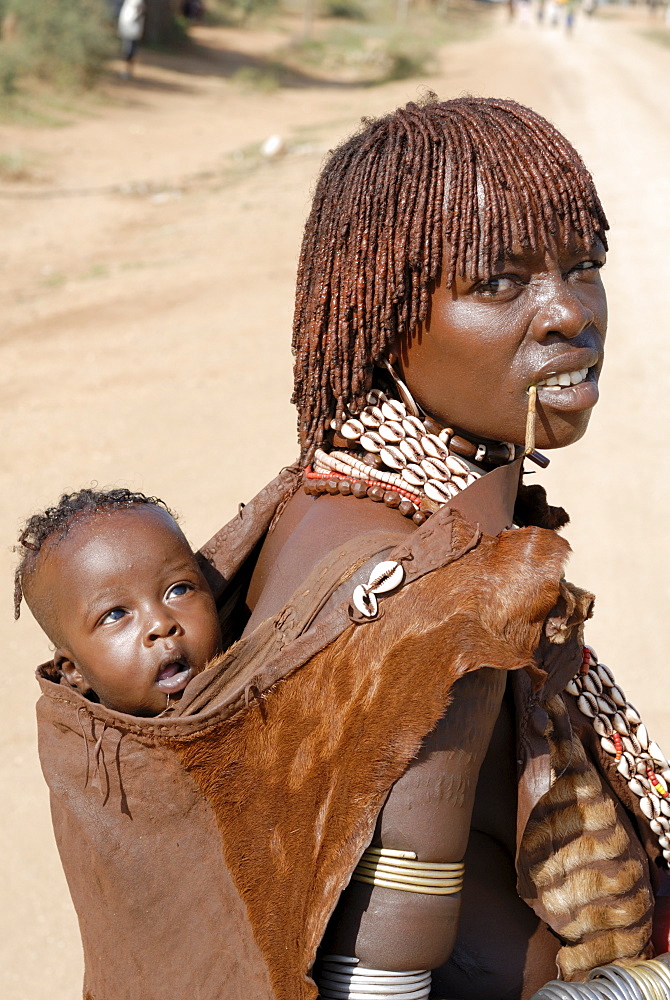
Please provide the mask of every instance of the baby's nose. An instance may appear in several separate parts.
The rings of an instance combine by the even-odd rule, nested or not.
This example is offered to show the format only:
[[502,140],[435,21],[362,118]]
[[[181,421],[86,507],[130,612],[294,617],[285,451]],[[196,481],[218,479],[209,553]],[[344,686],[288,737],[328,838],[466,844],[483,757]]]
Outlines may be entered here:
[[146,639],[149,643],[153,643],[160,639],[172,637],[181,634],[181,630],[179,625],[175,620],[170,617],[155,619],[147,629]]

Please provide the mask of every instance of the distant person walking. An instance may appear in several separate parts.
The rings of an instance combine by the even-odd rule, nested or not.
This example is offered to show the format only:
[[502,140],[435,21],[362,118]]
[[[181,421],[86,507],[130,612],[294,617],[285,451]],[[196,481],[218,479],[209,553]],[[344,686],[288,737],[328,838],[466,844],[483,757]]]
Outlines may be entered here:
[[132,77],[134,69],[134,61],[139,41],[143,35],[146,9],[145,0],[123,0],[118,19],[118,33],[121,43],[122,57],[126,64],[124,76],[127,80]]

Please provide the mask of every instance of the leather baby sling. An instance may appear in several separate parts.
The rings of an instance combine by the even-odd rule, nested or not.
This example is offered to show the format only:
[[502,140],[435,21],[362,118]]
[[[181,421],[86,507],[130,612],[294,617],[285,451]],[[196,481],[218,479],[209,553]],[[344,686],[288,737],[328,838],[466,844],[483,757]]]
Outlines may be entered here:
[[[534,659],[547,617],[560,599],[562,571],[569,546],[552,531],[532,527],[507,531],[520,471],[517,464],[490,472],[408,537],[375,531],[334,549],[281,611],[238,641],[242,603],[254,558],[278,508],[295,488],[296,467],[283,471],[201,550],[201,560],[215,592],[229,648],[187,687],[174,715],[144,719],[111,711],[72,690],[49,663],[37,670],[42,694],[37,706],[40,760],[50,793],[55,836],[80,925],[85,961],[84,998],[91,1000],[313,1000],[318,993],[309,973],[329,918],[373,832],[383,802],[447,707],[453,682],[481,666],[527,671],[528,691],[545,676]],[[380,599],[378,617],[364,621],[351,603],[352,591],[381,559],[396,561],[404,570],[403,586]],[[580,657],[573,632],[560,653],[573,673]]]

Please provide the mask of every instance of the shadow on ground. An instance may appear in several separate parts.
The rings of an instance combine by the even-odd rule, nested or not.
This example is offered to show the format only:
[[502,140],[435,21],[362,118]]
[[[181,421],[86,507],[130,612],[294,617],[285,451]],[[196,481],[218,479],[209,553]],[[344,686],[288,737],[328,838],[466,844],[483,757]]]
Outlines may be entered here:
[[[206,45],[198,41],[191,40],[176,53],[147,49],[142,50],[142,63],[148,66],[194,77],[215,76],[225,79],[232,79],[245,70],[259,79],[266,75],[275,78],[279,86],[287,88],[311,88],[344,90],[372,85],[368,82],[350,82],[324,79],[285,65],[278,60],[258,55]],[[149,86],[161,87],[159,83],[153,82]],[[144,85],[144,81],[136,80],[136,85]]]

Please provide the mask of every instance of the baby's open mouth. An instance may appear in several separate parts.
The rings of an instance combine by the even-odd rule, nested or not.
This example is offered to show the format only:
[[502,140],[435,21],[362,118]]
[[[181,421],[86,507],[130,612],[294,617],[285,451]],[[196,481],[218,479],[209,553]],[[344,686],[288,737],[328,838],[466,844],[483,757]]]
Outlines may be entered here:
[[167,693],[172,694],[183,691],[191,677],[192,673],[191,668],[186,661],[179,659],[164,664],[160,669],[156,680],[156,684],[159,689]]

